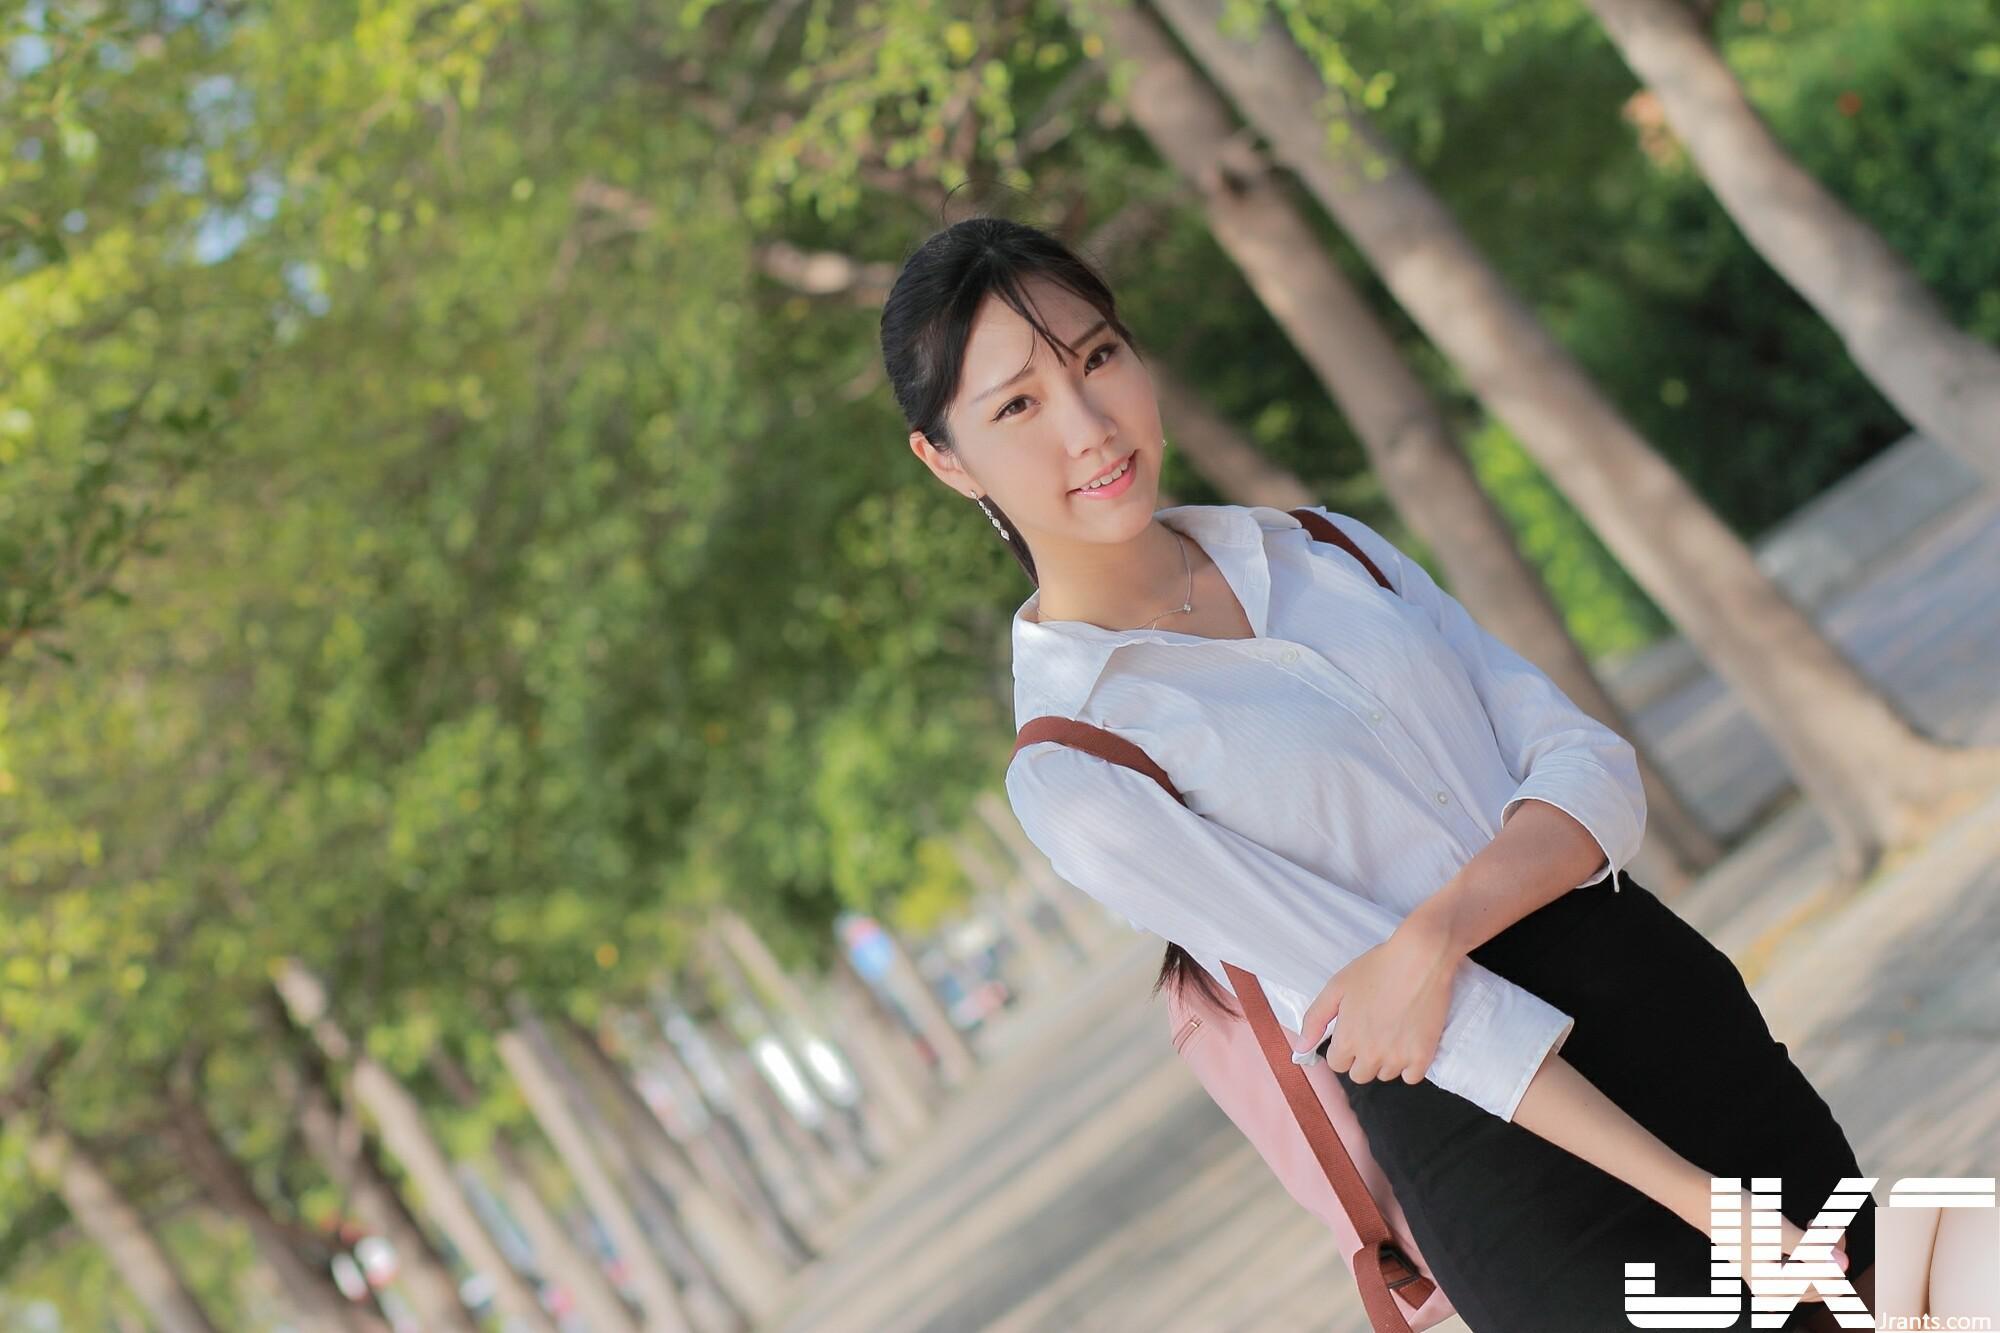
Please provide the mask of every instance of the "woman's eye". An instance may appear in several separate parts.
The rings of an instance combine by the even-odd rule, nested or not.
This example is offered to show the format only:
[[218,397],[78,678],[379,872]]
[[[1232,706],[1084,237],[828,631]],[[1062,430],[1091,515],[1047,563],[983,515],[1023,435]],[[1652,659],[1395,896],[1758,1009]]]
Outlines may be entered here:
[[[1029,401],[1024,397],[1018,397],[1007,402],[995,415],[994,420],[1001,420],[1013,414],[1008,410],[1018,403]],[[1115,355],[1119,345],[1114,341],[1102,344],[1095,348],[1090,355],[1093,360],[1101,352]],[[1107,354],[1103,362],[1095,362],[1095,365],[1101,365],[1113,358]],[[1086,361],[1086,374],[1092,367],[1092,361]]]

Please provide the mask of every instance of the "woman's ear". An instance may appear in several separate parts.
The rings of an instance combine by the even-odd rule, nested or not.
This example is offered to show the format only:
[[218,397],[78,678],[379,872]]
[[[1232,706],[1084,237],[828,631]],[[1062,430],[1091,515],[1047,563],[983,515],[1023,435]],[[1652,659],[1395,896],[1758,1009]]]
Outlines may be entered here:
[[965,472],[954,452],[937,449],[921,431],[912,431],[909,436],[912,451],[938,479],[969,499],[976,498],[976,487],[969,489],[972,480]]

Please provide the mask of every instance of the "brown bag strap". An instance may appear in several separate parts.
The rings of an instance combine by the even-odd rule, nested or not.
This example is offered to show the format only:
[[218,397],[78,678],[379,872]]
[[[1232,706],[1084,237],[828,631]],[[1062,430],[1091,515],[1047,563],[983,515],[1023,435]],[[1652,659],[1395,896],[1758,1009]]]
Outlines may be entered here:
[[1412,1309],[1422,1308],[1435,1287],[1403,1254],[1301,1067],[1292,1061],[1292,1050],[1255,975],[1227,962],[1223,964],[1291,1111],[1355,1229],[1362,1246],[1355,1256],[1355,1278],[1375,1333],[1410,1333],[1409,1325],[1391,1293],[1399,1293]]
[[[1355,1275],[1374,1333],[1410,1333],[1408,1320],[1396,1303],[1397,1294],[1415,1310],[1430,1298],[1435,1287],[1402,1252],[1301,1067],[1292,1061],[1292,1050],[1256,976],[1225,961],[1232,986],[1291,1111],[1364,1247],[1356,1256]],[[1046,741],[1064,744],[1141,773],[1155,781],[1180,804],[1186,802],[1165,771],[1140,746],[1092,724],[1052,715],[1034,718],[1020,728],[1009,762],[1026,746]],[[1381,586],[1394,592],[1375,564],[1337,526],[1315,512],[1304,508],[1291,511],[1316,540],[1337,543],[1357,558]]]
[[1009,762],[1026,746],[1045,741],[1055,741],[1093,754],[1112,763],[1137,770],[1160,785],[1179,803],[1183,798],[1164,770],[1138,745],[1091,724],[1060,716],[1051,715],[1034,718],[1020,728]]
[[1288,512],[1299,519],[1315,540],[1336,544],[1346,550],[1364,566],[1379,585],[1393,594],[1395,590],[1372,560],[1342,531],[1326,517],[1308,508],[1299,508]]

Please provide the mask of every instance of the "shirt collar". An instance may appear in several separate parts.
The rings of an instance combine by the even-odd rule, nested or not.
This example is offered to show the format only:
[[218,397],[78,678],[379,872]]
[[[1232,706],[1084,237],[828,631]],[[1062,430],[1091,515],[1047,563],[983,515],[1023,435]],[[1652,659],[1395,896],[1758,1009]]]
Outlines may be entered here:
[[[1076,716],[1113,652],[1122,645],[1145,642],[1196,646],[1212,640],[1166,629],[1108,629],[1083,621],[1032,622],[1024,617],[1039,606],[1039,588],[1018,607],[1012,619],[1012,652],[1017,726],[1039,715]],[[1240,602],[1256,636],[1265,637],[1270,597],[1270,568],[1266,547],[1267,533],[1304,526],[1290,512],[1264,505],[1178,505],[1156,511],[1153,517],[1197,541],[1216,564]]]

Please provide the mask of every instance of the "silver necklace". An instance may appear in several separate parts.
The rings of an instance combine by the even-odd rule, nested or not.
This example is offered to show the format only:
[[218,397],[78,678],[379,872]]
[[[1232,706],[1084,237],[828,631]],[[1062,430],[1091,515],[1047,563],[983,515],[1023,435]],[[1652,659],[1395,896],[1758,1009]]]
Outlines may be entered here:
[[1157,625],[1157,620],[1168,614],[1191,612],[1191,602],[1192,580],[1191,566],[1187,552],[1185,539],[1176,531],[1175,538],[1182,555],[1188,578],[1187,591],[1182,605],[1156,617],[1144,627],[1150,629]]

